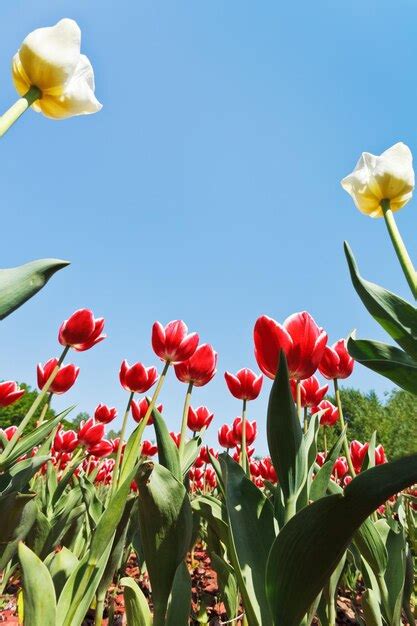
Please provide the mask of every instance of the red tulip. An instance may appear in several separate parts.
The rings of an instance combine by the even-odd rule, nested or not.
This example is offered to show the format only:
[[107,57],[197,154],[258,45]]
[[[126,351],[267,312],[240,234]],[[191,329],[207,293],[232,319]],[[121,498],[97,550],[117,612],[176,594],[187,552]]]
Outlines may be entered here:
[[[145,416],[149,407],[149,400],[145,397],[138,401],[132,400],[131,405],[131,409],[132,415],[135,421],[139,423]],[[150,425],[154,423],[152,413],[148,420],[147,425]],[[156,407],[159,413],[162,413],[163,409],[163,405],[161,404],[157,407]]]
[[187,422],[188,428],[194,432],[198,432],[204,428],[207,428],[210,424],[214,416],[205,406],[201,406],[194,410],[190,405],[188,412],[188,417]]
[[154,456],[158,451],[158,447],[148,440],[144,440],[142,444],[141,453],[142,456],[151,457],[149,456]]
[[178,449],[180,442],[181,438],[181,434],[179,433],[170,432],[170,436],[171,438],[174,442]]
[[360,473],[364,460],[369,448],[369,443],[367,442],[363,444],[357,440],[353,440],[350,444],[350,454],[354,468],[356,473]]
[[322,400],[318,405],[312,408],[312,414],[315,414],[322,410],[323,412],[320,418],[320,424],[323,426],[334,426],[339,419],[339,412],[337,407],[333,405],[330,401],[326,400]]
[[117,409],[113,407],[111,408],[104,404],[101,403],[97,405],[94,414],[95,421],[105,424],[112,422],[117,416]]
[[217,483],[217,479],[216,474],[213,468],[209,466],[210,467],[207,467],[205,471],[204,478],[205,484],[213,489],[216,487]]
[[175,372],[178,379],[182,382],[190,383],[191,382],[198,387],[203,386],[209,382],[214,376],[216,372],[217,354],[210,344],[202,344],[197,349],[191,358],[185,361],[175,365]]
[[12,404],[21,398],[25,392],[25,390],[20,388],[19,387],[16,382],[10,381],[6,381],[1,383],[0,384],[0,407],[4,407],[8,406]]
[[214,458],[218,458],[218,453],[211,447],[206,446],[202,446],[200,449],[198,460],[204,464],[210,464],[211,460],[210,455],[214,457]]
[[[58,395],[66,392],[73,386],[78,376],[80,369],[71,363],[60,368],[49,388],[50,392]],[[37,381],[39,389],[42,390],[45,386],[53,371],[58,364],[58,358],[52,358],[43,365],[40,362],[37,366]]]
[[0,433],[9,441],[10,441],[17,430],[17,426],[13,425],[10,426],[4,429],[0,429]]
[[55,435],[53,445],[53,449],[57,452],[63,452],[70,453],[74,451],[77,447],[79,443],[78,439],[77,434],[74,430],[68,430],[66,431],[60,428]]
[[336,461],[333,468],[333,472],[336,477],[336,478],[340,479],[344,477],[348,472],[349,468],[345,457],[339,457]]
[[[257,431],[257,425],[255,420],[251,422],[246,420],[245,425],[246,423],[246,443],[249,447],[254,441],[256,437]],[[241,417],[237,417],[233,422],[233,430],[235,438],[238,442],[242,442],[242,425],[243,421]]]
[[88,454],[94,456],[98,458],[102,458],[107,456],[113,453],[113,446],[112,442],[105,439],[103,439],[96,444],[88,448]]
[[183,321],[179,320],[170,321],[164,328],[159,322],[155,322],[152,329],[152,346],[155,353],[159,357],[164,361],[175,364],[189,359],[194,353],[198,345],[199,338],[197,333],[192,333],[188,334],[188,327]]
[[234,375],[226,371],[224,375],[229,390],[233,396],[241,400],[253,400],[257,398],[261,390],[263,379],[262,375],[257,376],[253,371],[247,368],[243,368]]
[[260,368],[269,378],[274,379],[278,368],[280,349],[286,354],[290,377],[299,380],[307,379],[315,373],[322,358],[327,339],[327,335],[324,330],[317,325],[309,313],[301,312],[292,315],[285,320],[283,325],[278,324],[274,319],[262,315],[256,322],[254,329],[255,357]]
[[327,455],[323,452],[318,452],[316,456],[316,463],[321,467],[323,466]]
[[375,449],[375,464],[378,465],[386,463],[387,461],[384,448],[380,443]]
[[324,377],[328,379],[344,379],[350,376],[353,370],[354,365],[354,361],[347,351],[347,344],[345,339],[341,339],[331,346],[326,346],[319,366],[319,370]]
[[255,460],[250,460],[249,465],[250,473],[253,478],[256,478],[260,476],[260,471],[259,462]]
[[106,335],[102,333],[104,326],[104,318],[95,318],[91,310],[87,309],[81,309],[73,313],[69,319],[63,322],[59,330],[58,338],[61,345],[69,346],[78,351],[84,351],[89,349],[99,342],[105,339]]
[[[241,454],[241,450],[242,448],[238,445],[237,444],[235,452],[233,453],[232,458],[237,462],[241,461],[240,460]],[[252,456],[254,452],[254,448],[252,446],[252,448],[247,446],[246,449],[246,453],[249,460],[251,456]]]
[[[110,440],[112,444],[113,448],[113,453],[117,454],[118,449],[120,444],[120,437],[116,437],[118,438],[112,439]],[[127,443],[123,442],[122,447],[122,454],[123,454],[126,444]]]
[[158,373],[155,367],[153,366],[147,368],[142,364],[138,362],[131,366],[128,363],[125,359],[121,365],[119,376],[121,384],[125,390],[132,392],[144,393],[150,389],[154,385],[158,378]]
[[78,439],[81,444],[89,448],[96,445],[103,439],[105,430],[104,424],[95,422],[94,418],[90,417],[87,421],[81,421],[80,426],[78,433]]
[[[301,407],[313,407],[318,405],[322,401],[328,390],[328,385],[320,386],[320,382],[315,375],[301,381],[300,380],[301,402]],[[291,378],[291,390],[295,403],[297,399],[297,384],[295,380]]]
[[277,474],[273,465],[272,466],[271,458],[267,457],[259,462],[259,467],[260,473],[263,479],[270,481],[268,482],[276,483],[278,479]]
[[224,447],[224,448],[228,449],[232,448],[236,446],[238,442],[237,442],[233,431],[233,427],[229,427],[226,423],[218,430],[218,439],[220,446]]

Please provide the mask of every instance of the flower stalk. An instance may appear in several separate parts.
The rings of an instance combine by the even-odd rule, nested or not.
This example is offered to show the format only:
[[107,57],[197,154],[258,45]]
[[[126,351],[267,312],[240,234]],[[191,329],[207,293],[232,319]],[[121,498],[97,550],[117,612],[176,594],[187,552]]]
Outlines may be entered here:
[[25,95],[20,98],[0,117],[0,136],[1,138],[34,102],[42,97],[42,93],[36,86],[32,86]]
[[395,251],[414,298],[417,299],[417,274],[413,264],[396,223],[390,204],[390,200],[381,200],[381,205],[386,225]]
[[191,380],[188,385],[184,403],[180,435],[179,450],[179,456],[181,460],[184,453],[186,433],[187,429],[188,414],[191,401],[191,397],[194,384]]
[[356,475],[351,456],[345,426],[340,392],[338,384],[338,380],[336,377],[333,381],[334,383],[334,387],[336,402],[339,413],[339,418],[341,427],[344,431],[343,442],[344,450],[350,473],[353,479]]

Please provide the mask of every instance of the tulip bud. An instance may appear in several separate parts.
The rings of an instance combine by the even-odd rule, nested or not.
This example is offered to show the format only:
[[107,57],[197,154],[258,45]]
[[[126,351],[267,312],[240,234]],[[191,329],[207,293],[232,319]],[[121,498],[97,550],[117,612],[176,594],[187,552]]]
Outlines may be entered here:
[[[59,395],[64,393],[70,389],[74,384],[78,376],[80,369],[71,363],[60,368],[49,388],[49,392]],[[46,384],[52,373],[58,364],[58,358],[52,358],[43,365],[40,362],[37,366],[37,381],[39,389],[42,390]]]
[[24,394],[26,390],[19,388],[16,382],[10,381],[0,382],[0,407],[4,407],[8,406],[19,400]]
[[121,384],[124,389],[131,392],[145,393],[155,384],[158,378],[158,374],[156,368],[153,366],[147,368],[142,364],[138,362],[131,366],[128,363],[125,359],[121,365],[119,376]]
[[[145,416],[147,412],[149,407],[149,400],[145,397],[138,401],[132,400],[131,405],[131,410],[133,418],[139,424]],[[148,420],[147,425],[153,425],[154,421],[152,414],[151,414]],[[163,405],[161,404],[156,407],[159,413],[162,413],[163,409]]]
[[232,395],[238,399],[243,400],[253,400],[257,398],[261,390],[263,381],[263,376],[261,375],[257,376],[253,371],[247,368],[243,368],[234,375],[228,372],[224,374],[227,385]]
[[319,368],[320,373],[327,379],[344,379],[350,376],[353,370],[354,365],[354,361],[347,351],[347,343],[345,339],[341,339],[331,346],[326,346],[324,352]]
[[340,417],[338,408],[329,401],[327,400],[323,400],[316,406],[312,408],[312,414],[315,414],[319,412],[323,412],[320,418],[320,424],[323,426],[333,426],[336,424]]
[[357,208],[363,213],[373,217],[383,217],[383,212],[381,204],[382,200],[389,200],[391,210],[396,211],[403,207],[412,197],[415,181],[412,163],[412,155],[410,149],[404,143],[399,142],[378,156],[365,152],[361,156],[353,172],[341,181],[342,187],[351,195]]
[[36,29],[26,37],[14,58],[12,67],[13,79],[16,89],[21,96],[25,95],[32,86],[36,86],[42,92],[42,97],[32,105],[34,110],[54,119],[60,119],[83,114],[90,114],[99,111],[102,107],[94,95],[95,86],[93,69],[89,60],[86,56],[80,53],[81,33],[77,23],[70,19],[66,18],[59,21],[55,26]]
[[210,344],[202,344],[197,349],[191,358],[186,361],[179,363],[175,365],[175,372],[177,377],[181,382],[192,383],[198,387],[203,386],[209,382],[214,376],[216,372],[217,354]]
[[318,326],[310,314],[304,311],[292,315],[285,320],[282,326],[270,317],[262,316],[256,321],[254,329],[255,357],[260,368],[264,374],[274,380],[278,367],[280,351],[284,352],[286,356],[290,377],[296,380],[302,380],[310,377],[315,373],[322,358],[327,339],[327,335],[323,329]]
[[17,430],[17,426],[13,425],[10,426],[4,429],[0,429],[0,432],[7,441],[10,441]]
[[187,422],[188,428],[194,432],[198,432],[205,428],[209,426],[214,416],[205,406],[201,406],[194,410],[190,405],[188,412],[188,417]]
[[171,438],[174,442],[178,449],[179,447],[181,438],[181,434],[179,433],[169,432]]
[[238,443],[236,439],[233,431],[233,427],[229,427],[226,423],[218,430],[218,439],[220,446],[221,446],[227,449],[234,448]]
[[81,445],[83,445],[88,448],[96,445],[103,439],[105,430],[104,424],[95,422],[94,418],[90,417],[87,421],[81,421],[78,433],[78,439]]
[[333,473],[337,480],[338,479],[342,479],[348,472],[349,468],[345,457],[339,457],[336,461],[333,468]]
[[68,319],[63,322],[59,330],[59,334],[58,338],[61,345],[72,347],[77,351],[84,351],[89,349],[106,337],[102,332],[104,327],[104,318],[94,318],[92,311],[85,309],[79,309]]
[[70,453],[74,451],[77,447],[79,443],[77,433],[73,430],[69,430],[65,431],[61,427],[57,432],[54,438],[53,447],[56,452],[63,452]]
[[353,440],[350,444],[350,454],[354,468],[356,473],[360,473],[364,460],[369,448],[369,443],[367,442],[363,444],[357,440]]
[[[256,437],[257,431],[257,425],[255,420],[251,422],[247,420],[245,422],[246,439],[246,443],[249,447],[254,441]],[[235,438],[240,443],[242,440],[243,421],[241,417],[236,417],[233,423],[233,430]]]
[[112,454],[113,450],[113,446],[112,442],[105,439],[103,439],[97,443],[98,444],[93,445],[88,448],[88,454],[93,456],[97,458],[102,458]]
[[[320,382],[315,375],[301,381],[300,380],[301,402],[301,407],[313,407],[318,405],[322,401],[328,390],[328,385],[320,386]],[[290,381],[293,398],[296,403],[297,400],[297,383],[293,378]]]
[[158,451],[158,447],[148,440],[144,440],[142,444],[141,452],[141,456],[148,457],[154,456]]
[[159,322],[155,322],[152,329],[152,347],[157,356],[162,360],[173,364],[188,360],[195,353],[199,339],[197,333],[188,334],[188,327],[183,321],[179,320],[169,322],[164,328]]
[[95,410],[94,417],[96,421],[105,424],[112,422],[117,416],[117,408],[111,408],[106,405],[100,403]]

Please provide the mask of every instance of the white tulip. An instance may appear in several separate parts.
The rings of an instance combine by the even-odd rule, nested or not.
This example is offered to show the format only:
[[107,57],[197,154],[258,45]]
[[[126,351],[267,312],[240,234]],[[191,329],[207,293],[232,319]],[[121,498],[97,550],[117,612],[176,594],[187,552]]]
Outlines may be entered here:
[[363,213],[373,217],[379,217],[383,216],[381,201],[388,200],[391,211],[397,211],[411,199],[415,181],[411,151],[403,142],[396,144],[378,156],[365,152],[361,156],[353,172],[341,181],[341,185],[352,197],[357,208]]
[[60,119],[77,115],[94,113],[100,110],[102,106],[94,95],[95,86],[93,69],[89,60],[86,56],[80,53],[81,39],[81,32],[76,21],[66,18],[59,21],[55,26],[36,29],[26,37],[17,53],[13,58],[12,69],[13,78],[16,89],[21,96],[25,95],[31,87],[37,87],[41,92],[41,98],[35,101],[31,106],[36,110],[51,118]]

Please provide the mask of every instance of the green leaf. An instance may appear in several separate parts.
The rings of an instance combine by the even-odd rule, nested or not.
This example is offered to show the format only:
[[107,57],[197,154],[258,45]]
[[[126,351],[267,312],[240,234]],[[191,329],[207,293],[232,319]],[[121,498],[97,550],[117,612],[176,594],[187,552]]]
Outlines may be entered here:
[[383,576],[387,567],[388,556],[384,543],[378,530],[371,519],[367,519],[356,532],[354,536],[354,542],[360,552],[362,557],[367,561],[376,576]]
[[10,470],[0,476],[0,495],[5,495],[11,491],[20,492],[25,490],[30,480],[42,465],[49,460],[50,456],[35,456],[18,462],[10,468]]
[[56,626],[56,600],[54,586],[51,577],[47,568],[41,560],[26,546],[20,541],[18,548],[18,555],[23,574],[24,624],[28,626]]
[[[226,496],[225,500],[228,515],[230,530],[230,539],[233,549],[229,552],[238,581],[248,619],[251,626],[268,626],[272,623],[265,591],[265,578],[266,566],[269,552],[276,535],[276,529],[273,509],[271,503],[246,475],[242,468],[227,454],[223,453],[220,458],[224,480]],[[235,551],[236,559],[232,558]]]
[[290,387],[288,369],[285,354],[281,351],[278,370],[270,394],[267,417],[267,439],[272,462],[277,472],[286,504],[295,500],[306,478],[307,466],[303,435]]
[[376,372],[384,376],[405,390],[417,396],[417,361],[413,360],[407,353],[393,346],[376,341],[366,340],[357,340],[351,336],[348,340],[348,348],[349,352],[354,359],[363,365]]
[[168,603],[167,613],[165,626],[189,626],[191,607],[191,578],[186,564],[183,560],[178,567],[174,579]]
[[200,513],[201,515],[207,522],[218,539],[226,545],[228,544],[229,536],[229,532],[227,520],[227,511],[224,504],[217,498],[208,494],[204,495],[200,495],[192,500],[192,509]]
[[311,500],[317,500],[325,495],[328,488],[335,462],[339,455],[343,442],[346,430],[346,427],[345,427],[332,447],[327,456],[324,464],[318,471],[311,484],[309,496]]
[[399,460],[372,468],[358,475],[345,489],[343,494],[335,494],[318,500],[296,514],[283,528],[272,546],[268,562],[266,580],[268,598],[276,626],[297,626],[326,583],[349,544],[355,532],[372,512],[390,497],[417,481],[417,454]]
[[199,436],[193,438],[186,442],[184,449],[184,455],[182,461],[182,466],[181,468],[183,476],[186,475],[196,459],[199,453],[202,443],[202,438]]
[[364,614],[366,626],[383,626],[382,616],[379,605],[379,601],[377,593],[371,589],[367,589],[362,595],[362,606]]
[[68,261],[50,258],[51,259],[44,259],[36,260],[14,268],[0,270],[0,319],[3,319],[22,305],[39,291],[57,271],[69,265]]
[[353,285],[366,308],[374,318],[407,353],[417,359],[417,309],[409,303],[391,292],[377,285],[362,278],[359,273],[357,264],[349,245],[345,242],[344,246]]
[[0,570],[4,569],[7,563],[13,556],[17,548],[19,541],[24,540],[31,528],[36,518],[37,510],[37,506],[34,499],[35,493],[12,493],[0,498],[1,523],[0,530]]
[[221,596],[225,606],[228,619],[231,620],[236,617],[238,608],[238,589],[234,569],[222,558],[214,552],[210,553],[211,564],[217,575],[217,579]]
[[76,569],[79,564],[79,559],[69,550],[64,546],[60,551],[51,553],[44,561],[52,578],[53,584],[55,589],[56,597],[59,598],[61,592],[72,572]]
[[140,466],[137,476],[137,481],[140,493],[139,508],[140,533],[144,554],[152,588],[152,596],[154,604],[154,626],[160,626],[164,624],[167,605],[177,568],[184,559],[189,547],[193,526],[191,506],[188,495],[183,484],[175,478],[170,471],[161,465],[148,461]]
[[154,407],[152,414],[154,419],[154,426],[157,442],[159,463],[166,468],[180,481],[182,481],[182,474],[177,446],[171,437],[161,413]]
[[124,587],[124,596],[127,622],[127,626],[152,626],[152,617],[147,600],[140,588],[132,578],[125,577],[120,580],[120,585]]

